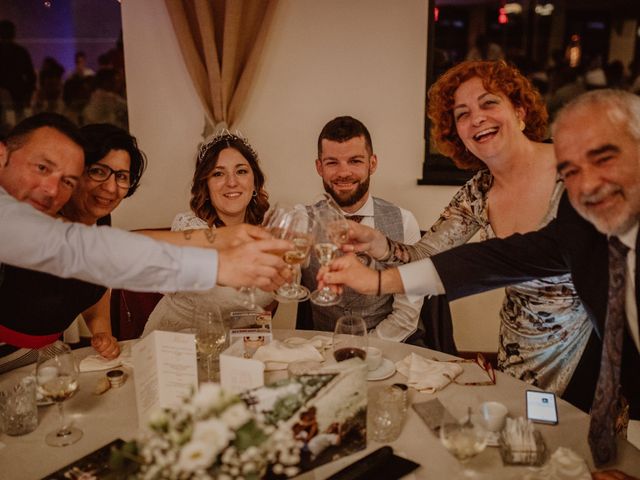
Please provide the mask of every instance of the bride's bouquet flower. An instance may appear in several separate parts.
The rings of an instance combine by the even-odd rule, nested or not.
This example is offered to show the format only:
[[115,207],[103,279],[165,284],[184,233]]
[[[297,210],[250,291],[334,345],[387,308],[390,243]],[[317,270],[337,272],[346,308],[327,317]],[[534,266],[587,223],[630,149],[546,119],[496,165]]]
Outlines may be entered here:
[[269,424],[262,414],[251,411],[240,397],[226,392],[217,384],[206,383],[201,385],[199,391],[176,408],[157,411],[149,420],[150,429],[138,439],[126,444],[112,455],[111,464],[113,469],[134,478],[183,480],[192,479],[259,479],[267,475],[291,477],[299,473],[300,445],[293,437],[289,429],[278,430],[278,425]]

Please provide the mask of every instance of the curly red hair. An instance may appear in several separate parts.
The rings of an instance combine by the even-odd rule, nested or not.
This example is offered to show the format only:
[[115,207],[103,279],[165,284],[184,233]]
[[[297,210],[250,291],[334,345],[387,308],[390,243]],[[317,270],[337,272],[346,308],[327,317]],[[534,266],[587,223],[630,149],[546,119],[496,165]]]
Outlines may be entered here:
[[430,88],[428,94],[428,116],[431,121],[431,137],[439,151],[452,159],[458,168],[471,170],[475,170],[485,167],[484,162],[468,151],[457,133],[453,111],[455,92],[462,83],[472,78],[479,77],[485,89],[492,93],[505,95],[511,102],[515,108],[521,107],[525,113],[525,128],[523,133],[532,141],[541,141],[546,137],[548,116],[545,104],[540,94],[526,77],[521,74],[519,70],[500,59],[499,61],[464,61],[445,72]]

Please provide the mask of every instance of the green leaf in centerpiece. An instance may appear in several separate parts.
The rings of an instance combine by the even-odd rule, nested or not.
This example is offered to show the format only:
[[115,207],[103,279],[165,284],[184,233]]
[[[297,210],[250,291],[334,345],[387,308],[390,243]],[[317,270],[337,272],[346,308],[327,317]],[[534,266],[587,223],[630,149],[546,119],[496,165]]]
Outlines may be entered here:
[[268,439],[268,436],[256,424],[253,419],[248,422],[238,430],[237,430],[235,439],[233,443],[236,448],[241,452],[252,446],[258,446]]

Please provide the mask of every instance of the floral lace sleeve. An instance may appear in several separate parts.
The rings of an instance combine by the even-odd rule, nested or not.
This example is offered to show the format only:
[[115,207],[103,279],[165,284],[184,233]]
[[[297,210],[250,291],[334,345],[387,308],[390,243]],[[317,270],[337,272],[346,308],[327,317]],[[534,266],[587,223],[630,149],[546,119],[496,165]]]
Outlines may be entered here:
[[171,227],[171,231],[182,231],[192,229],[200,229],[209,228],[206,222],[193,214],[192,212],[184,212],[176,215],[172,223]]
[[432,256],[438,253],[466,243],[480,228],[484,228],[489,223],[486,205],[486,197],[492,181],[492,177],[486,169],[478,173],[459,190],[437,220],[417,243],[410,245],[387,239],[389,249],[387,257],[381,260],[386,263],[403,264]]

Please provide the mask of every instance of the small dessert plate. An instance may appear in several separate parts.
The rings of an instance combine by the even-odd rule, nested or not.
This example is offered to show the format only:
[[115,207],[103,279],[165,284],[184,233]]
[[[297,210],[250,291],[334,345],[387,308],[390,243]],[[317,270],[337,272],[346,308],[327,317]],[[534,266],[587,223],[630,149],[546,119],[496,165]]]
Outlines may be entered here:
[[374,370],[368,372],[367,380],[374,381],[383,380],[392,376],[396,372],[396,368],[394,362],[384,357],[379,367]]

